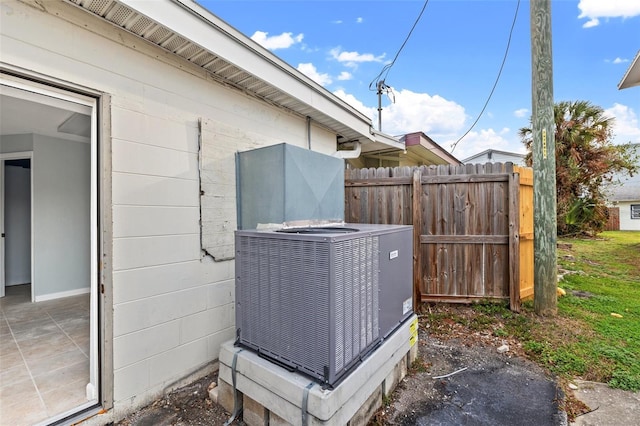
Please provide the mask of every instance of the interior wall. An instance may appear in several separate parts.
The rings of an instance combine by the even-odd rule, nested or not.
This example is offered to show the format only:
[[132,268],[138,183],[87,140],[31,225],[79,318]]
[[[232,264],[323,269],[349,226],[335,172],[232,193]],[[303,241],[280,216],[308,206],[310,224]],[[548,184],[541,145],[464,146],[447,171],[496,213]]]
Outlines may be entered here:
[[90,144],[75,142],[39,135],[33,135],[34,152],[32,164],[33,172],[33,190],[34,276],[36,301],[43,296],[70,293],[90,287]]
[[33,134],[21,134],[19,135],[8,135],[0,136],[0,153],[6,153],[23,152],[32,151],[33,147]]
[[31,184],[30,169],[16,166],[5,165],[4,183],[5,187],[5,266],[5,285],[7,286],[31,283]]

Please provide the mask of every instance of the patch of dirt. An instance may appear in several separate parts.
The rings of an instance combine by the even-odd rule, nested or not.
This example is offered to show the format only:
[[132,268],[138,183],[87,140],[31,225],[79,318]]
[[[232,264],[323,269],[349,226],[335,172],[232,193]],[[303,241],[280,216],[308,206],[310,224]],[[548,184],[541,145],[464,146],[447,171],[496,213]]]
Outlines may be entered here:
[[[185,386],[167,394],[146,407],[114,424],[116,426],[193,426],[197,425],[216,426],[222,426],[230,417],[230,413],[210,399],[208,394],[209,386],[213,383],[217,383],[217,371]],[[244,421],[234,421],[233,426],[245,426]]]
[[572,289],[571,294],[577,297],[587,299],[591,298],[595,296],[594,294],[586,291],[578,290],[573,290]]

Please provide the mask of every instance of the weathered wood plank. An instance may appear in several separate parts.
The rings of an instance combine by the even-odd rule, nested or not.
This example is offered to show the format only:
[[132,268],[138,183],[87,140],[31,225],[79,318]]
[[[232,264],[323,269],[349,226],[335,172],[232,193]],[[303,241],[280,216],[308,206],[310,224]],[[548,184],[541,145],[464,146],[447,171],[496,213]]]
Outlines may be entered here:
[[422,230],[422,216],[421,212],[422,208],[422,194],[421,173],[421,169],[416,169],[413,173],[412,179],[413,183],[412,188],[412,207],[413,229],[413,280],[413,309],[417,312],[418,305],[423,288],[422,283],[423,279],[422,272],[422,251],[420,245],[420,234]]
[[520,291],[519,287],[520,281],[520,260],[519,227],[519,173],[510,173],[509,186],[509,193],[508,197],[509,203],[509,268],[509,291],[510,309],[516,312],[520,312]]
[[484,300],[502,300],[507,299],[506,297],[488,296],[475,296],[471,295],[462,297],[453,297],[449,295],[445,294],[430,294],[426,295],[423,295],[421,299],[422,302],[432,302],[455,303],[462,303],[466,304],[483,301]]
[[422,183],[429,184],[442,184],[465,183],[495,182],[504,182],[508,181],[508,175],[501,173],[497,174],[485,174],[463,175],[447,175],[425,176],[422,177]]
[[446,244],[509,244],[509,235],[420,235],[420,243],[425,244],[437,244],[439,243]]
[[359,179],[350,178],[347,180],[345,180],[345,187],[368,187],[389,186],[412,185],[411,177],[406,178],[402,177],[390,177],[388,178],[378,178],[370,180]]

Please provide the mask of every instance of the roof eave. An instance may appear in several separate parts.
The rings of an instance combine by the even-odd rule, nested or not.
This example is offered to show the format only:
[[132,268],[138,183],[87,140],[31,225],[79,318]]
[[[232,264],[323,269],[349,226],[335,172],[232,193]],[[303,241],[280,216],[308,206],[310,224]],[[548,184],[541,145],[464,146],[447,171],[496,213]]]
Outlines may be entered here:
[[640,86],[640,50],[639,50],[631,64],[622,79],[618,85],[619,90],[636,86]]
[[[159,1],[137,0],[109,0],[108,3],[118,3],[158,25],[169,29],[188,41],[195,47],[205,50],[226,63],[230,64],[252,78],[254,87],[256,80],[262,82],[264,87],[273,88],[272,92],[278,92],[269,101],[276,104],[282,101],[282,106],[296,113],[308,117],[335,132],[345,139],[365,142],[374,141],[372,133],[371,119],[306,76],[192,0],[169,0]],[[115,19],[93,11],[92,0],[66,0],[88,11],[93,13],[110,22],[141,37],[145,38],[141,33],[133,30],[131,26],[118,23]],[[175,51],[173,53],[190,61],[192,60]],[[241,88],[251,93],[252,87]]]
[[392,147],[397,149],[404,150],[405,148],[405,143],[401,141],[395,137],[376,130],[374,129],[370,129],[376,143],[380,143],[386,145],[386,147]]
[[449,164],[456,165],[462,164],[462,162],[451,153],[445,149],[431,138],[423,132],[413,132],[403,136],[404,139],[411,138],[415,141],[417,137],[420,146],[429,151],[433,152],[440,158],[444,160]]

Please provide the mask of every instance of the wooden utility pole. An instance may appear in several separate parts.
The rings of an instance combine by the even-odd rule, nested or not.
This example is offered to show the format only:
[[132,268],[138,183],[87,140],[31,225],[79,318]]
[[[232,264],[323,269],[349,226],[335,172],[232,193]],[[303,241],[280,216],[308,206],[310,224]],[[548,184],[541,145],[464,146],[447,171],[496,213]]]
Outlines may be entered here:
[[532,57],[532,130],[533,142],[532,149],[534,176],[534,308],[537,315],[550,316],[555,315],[557,311],[557,212],[555,142],[554,134],[555,130],[553,88],[551,25],[551,0],[530,0],[530,22]]

